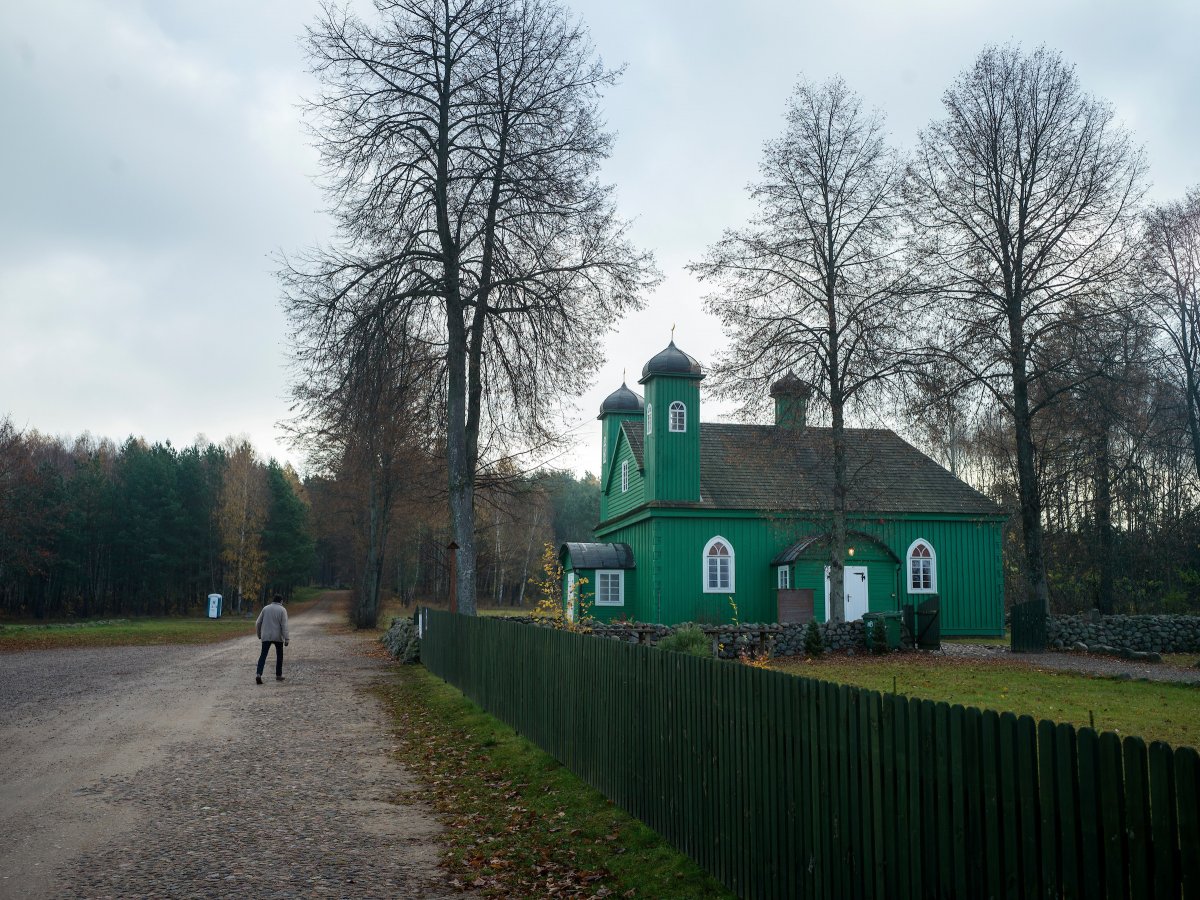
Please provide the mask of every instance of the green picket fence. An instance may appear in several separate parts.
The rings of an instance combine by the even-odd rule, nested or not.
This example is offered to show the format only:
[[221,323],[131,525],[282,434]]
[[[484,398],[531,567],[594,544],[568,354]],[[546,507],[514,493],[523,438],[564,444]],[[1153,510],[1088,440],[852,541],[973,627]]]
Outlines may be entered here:
[[429,610],[424,613],[423,664],[657,831],[743,898],[1200,898],[1200,756],[1193,750],[1044,721],[876,692],[528,625]]

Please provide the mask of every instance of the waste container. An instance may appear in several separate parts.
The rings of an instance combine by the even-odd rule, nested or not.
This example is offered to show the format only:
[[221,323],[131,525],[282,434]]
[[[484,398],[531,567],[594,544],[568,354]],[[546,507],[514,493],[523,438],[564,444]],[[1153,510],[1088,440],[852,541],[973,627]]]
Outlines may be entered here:
[[213,593],[208,596],[208,618],[220,618],[222,613],[223,598],[221,594]]
[[888,649],[895,650],[901,648],[902,638],[902,626],[903,614],[898,611],[880,612],[880,618],[885,630]]
[[940,650],[940,600],[939,595],[933,594],[919,604],[916,610],[916,621],[917,627],[916,642],[919,649],[930,650]]
[[875,629],[882,629],[884,637],[884,642],[888,650],[900,649],[901,643],[901,628],[902,614],[898,612],[877,612],[864,614],[863,619],[866,630],[867,647],[875,647]]

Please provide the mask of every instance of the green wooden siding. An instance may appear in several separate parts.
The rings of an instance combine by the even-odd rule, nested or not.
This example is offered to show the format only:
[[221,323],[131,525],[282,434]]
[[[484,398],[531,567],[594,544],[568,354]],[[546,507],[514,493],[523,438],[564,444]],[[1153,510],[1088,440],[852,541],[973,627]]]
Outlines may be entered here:
[[648,599],[652,591],[639,585],[639,578],[644,575],[640,570],[644,567],[648,574],[649,568],[646,563],[651,557],[650,523],[646,521],[629,526],[623,530],[621,538],[612,540],[628,543],[631,547],[636,565],[633,569],[625,569],[624,606],[598,606],[594,604],[596,581],[594,569],[575,569],[568,551],[562,562],[564,572],[562,594],[565,612],[567,573],[575,571],[578,576],[587,578],[588,582],[583,591],[583,598],[590,606],[590,615],[597,620],[604,622],[620,620],[644,622],[656,621],[651,614]]
[[[605,484],[606,488],[602,501],[603,507],[601,513],[602,520],[619,516],[643,504],[646,499],[646,486],[644,477],[639,470],[637,462],[627,440],[622,431],[617,437],[617,450],[613,460],[612,470]],[[629,491],[622,492],[621,469],[624,462],[629,463]]]
[[[609,485],[610,465],[616,470],[617,479],[614,483],[614,493],[620,493],[620,461],[615,461],[611,458],[618,452],[623,440],[621,434],[621,426],[623,421],[640,421],[643,416],[639,413],[607,413],[602,416],[602,442],[600,516],[601,522],[613,514],[609,507],[609,492],[605,489]],[[631,462],[631,481],[636,468],[636,463]]]
[[[626,608],[636,607],[638,619],[673,624],[685,621],[728,624],[734,617],[730,596],[737,605],[737,619],[742,622],[772,622],[777,616],[776,572],[771,559],[802,537],[827,530],[827,523],[799,517],[775,516],[754,512],[714,514],[698,510],[653,509],[637,524],[600,525],[598,539],[631,543],[638,568],[637,599],[631,602],[631,582],[626,583]],[[898,610],[905,602],[919,602],[927,596],[906,594],[905,553],[914,540],[924,538],[935,551],[943,634],[994,635],[1003,634],[1003,596],[999,521],[910,516],[851,520],[850,528],[876,536],[892,550],[899,563],[870,541],[851,541],[857,553],[844,564],[868,567],[868,602],[870,611]],[[708,594],[703,589],[705,544],[718,534],[730,542],[735,562],[734,591]],[[825,613],[825,547],[818,546],[799,559],[792,570],[792,588],[811,588],[814,593],[814,613],[823,620]],[[649,528],[649,548],[644,532]]]
[[[645,381],[645,396],[647,408],[653,415],[652,428],[646,430],[644,451],[647,479],[647,499],[697,502],[700,498],[699,380],[695,376],[679,377],[655,375]],[[685,432],[669,432],[669,406],[674,401],[684,402],[687,414]]]

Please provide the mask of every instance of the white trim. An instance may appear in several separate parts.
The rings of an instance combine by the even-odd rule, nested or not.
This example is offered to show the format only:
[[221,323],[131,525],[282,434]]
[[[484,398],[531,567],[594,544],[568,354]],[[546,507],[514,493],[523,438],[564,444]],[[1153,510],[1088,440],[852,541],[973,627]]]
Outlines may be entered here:
[[[731,594],[735,592],[736,556],[734,549],[730,541],[717,534],[705,544],[702,554],[702,585],[704,593],[722,593]],[[710,586],[709,577],[709,551],[719,541],[728,551],[728,586]]]
[[623,460],[621,466],[621,492],[623,493],[629,490],[629,460]]
[[648,436],[652,434],[653,428],[652,404],[647,402],[645,409],[645,434]]
[[782,590],[786,590],[790,589],[790,567],[786,565],[777,567],[777,589]]
[[[686,432],[687,428],[687,407],[683,402],[678,400],[672,402],[669,407],[669,431],[674,432]],[[675,412],[681,413],[681,427],[676,427]]]
[[[843,566],[843,589],[846,599],[843,604],[843,613],[845,621],[856,621],[861,619],[862,615],[870,611],[869,576],[869,567],[865,565]],[[853,576],[860,576],[861,592],[854,592],[863,594],[862,601],[862,610],[850,609],[850,598],[846,588],[852,585]],[[829,622],[830,610],[831,577],[830,566],[826,565],[825,570],[825,621]],[[851,618],[853,612],[858,612],[857,617]]]
[[[937,592],[937,554],[931,543],[922,537],[913,541],[906,552],[905,565],[906,591],[910,594],[932,594]],[[926,588],[913,588],[912,562],[914,549],[919,545],[924,545],[930,552],[930,586]]]
[[[596,606],[624,606],[624,570],[619,569],[615,570],[595,570],[596,581],[595,600],[594,602]],[[601,599],[602,576],[615,576],[617,577],[617,585],[618,599],[615,601],[606,601]]]

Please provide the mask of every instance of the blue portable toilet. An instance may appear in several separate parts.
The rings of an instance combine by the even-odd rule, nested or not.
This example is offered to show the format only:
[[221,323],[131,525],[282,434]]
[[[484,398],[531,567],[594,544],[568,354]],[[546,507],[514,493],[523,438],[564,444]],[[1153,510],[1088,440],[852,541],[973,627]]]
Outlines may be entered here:
[[221,618],[223,598],[221,594],[216,593],[208,594],[208,618]]

